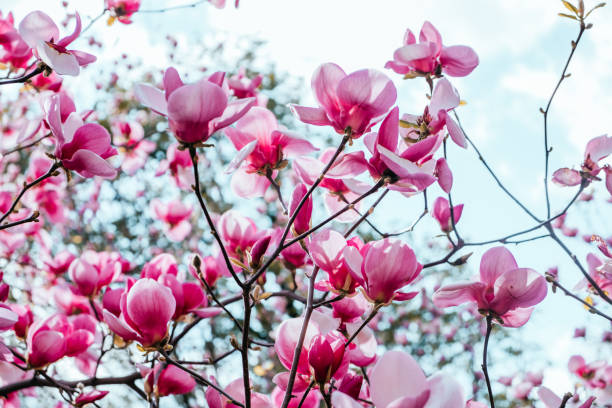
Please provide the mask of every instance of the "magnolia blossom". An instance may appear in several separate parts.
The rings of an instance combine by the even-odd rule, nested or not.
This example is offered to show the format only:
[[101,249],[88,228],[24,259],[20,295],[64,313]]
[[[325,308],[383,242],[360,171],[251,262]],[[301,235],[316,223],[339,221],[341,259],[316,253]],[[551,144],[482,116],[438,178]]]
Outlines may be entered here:
[[312,89],[319,104],[320,108],[313,108],[296,105],[291,105],[291,109],[296,117],[303,122],[319,126],[331,125],[340,135],[349,132],[352,138],[357,138],[370,130],[373,125],[380,121],[396,101],[397,91],[391,80],[383,74],[375,70],[369,69],[360,70],[348,75],[337,65],[332,63],[326,63],[317,68],[311,80]]
[[14,27],[14,20],[13,15],[10,11],[4,19],[1,11],[0,14],[0,63],[8,63],[17,69],[27,67],[27,61],[31,58],[32,54],[30,47],[22,38],[18,31]]
[[62,314],[57,314],[44,319],[39,320],[32,324],[29,329],[26,341],[28,353],[27,356],[27,361],[30,366],[34,368],[41,368],[60,359],[65,356],[75,356],[86,350],[94,343],[96,330],[96,323],[92,315],[84,314],[69,318]]
[[[145,391],[150,395],[155,389],[155,395],[162,397],[164,396],[185,394],[190,392],[196,387],[196,382],[190,374],[179,368],[173,365],[167,365],[163,370],[161,364],[156,363],[154,368],[150,369],[149,367],[141,366],[141,373],[144,379],[144,383]],[[157,383],[154,382],[157,377]]]
[[[148,158],[149,154],[155,150],[156,144],[149,140],[144,139],[144,130],[141,124],[137,122],[116,122],[112,127],[114,139],[114,143],[120,147],[120,151],[124,154],[123,161],[121,165],[122,170],[127,174],[131,176],[135,174],[137,170],[143,168]],[[120,144],[117,140],[121,140]]]
[[342,252],[353,277],[364,290],[364,294],[372,302],[379,304],[387,304],[394,300],[402,301],[412,299],[419,292],[400,292],[398,291],[416,279],[421,271],[422,266],[417,260],[413,251],[408,245],[397,239],[386,238],[378,241],[372,241],[358,249],[352,246],[347,246]]
[[239,99],[229,102],[226,93],[221,87],[225,74],[220,72],[215,73],[207,79],[203,79],[196,83],[184,85],[176,69],[168,68],[163,77],[164,91],[146,84],[137,84],[135,92],[141,103],[162,115],[168,117],[170,128],[179,141],[187,144],[204,142],[217,131],[225,128],[235,122],[247,112],[255,102],[254,98]]
[[121,264],[109,258],[106,253],[96,253],[92,251],[87,251],[80,257],[73,261],[68,269],[68,272],[77,289],[78,293],[84,296],[94,296],[98,294],[101,289],[111,283],[121,272]]
[[609,165],[600,165],[600,161],[612,154],[612,136],[603,135],[591,139],[587,144],[584,156],[584,161],[581,167],[581,171],[565,168],[559,169],[553,173],[552,181],[563,186],[574,186],[582,183],[583,178],[591,180],[599,180],[598,175],[603,170],[606,177],[606,187],[612,195],[612,167]]
[[433,153],[437,150],[443,140],[439,137],[430,137],[407,148],[402,151],[398,142],[399,138],[399,110],[396,106],[387,116],[381,125],[378,132],[369,133],[363,139],[372,156],[367,163],[369,172],[373,178],[378,179],[385,177],[390,180],[389,189],[398,191],[410,195],[422,191],[436,181],[434,174],[436,162],[432,157]]
[[[233,404],[223,395],[212,387],[208,387],[205,394],[206,401],[209,408],[234,408],[238,406]],[[244,405],[245,397],[244,383],[242,378],[237,378],[228,384],[223,390],[234,398]],[[251,407],[256,408],[275,408],[269,397],[263,394],[255,392],[251,392]]]
[[266,176],[275,177],[275,173],[287,165],[286,159],[306,154],[316,150],[312,144],[293,133],[279,126],[275,116],[271,111],[260,107],[254,107],[236,122],[235,128],[226,128],[225,133],[239,151],[226,170],[226,172],[235,172],[231,184],[233,191],[241,197],[253,197],[262,196],[271,184]]
[[179,242],[185,239],[190,233],[192,228],[190,218],[193,210],[191,207],[184,204],[180,200],[175,200],[165,203],[157,199],[151,200],[151,207],[156,217],[164,223],[167,237],[172,241]]
[[[193,165],[189,152],[185,149],[180,149],[179,143],[173,143],[168,146],[166,155],[166,159],[161,160],[155,174],[156,176],[160,176],[169,171],[178,188],[188,191],[195,182],[193,171],[192,169]],[[204,159],[200,157],[200,162]]]
[[436,135],[445,128],[452,139],[459,147],[467,148],[467,141],[463,132],[457,123],[451,117],[449,113],[459,106],[460,102],[460,97],[458,92],[446,78],[441,78],[435,85],[429,105],[425,109],[423,115],[419,116],[405,114],[402,118],[403,121],[402,126],[406,126],[407,130],[403,133],[403,137],[407,140],[412,142],[417,141],[432,135]]
[[121,314],[117,316],[107,309],[103,310],[104,319],[112,331],[127,341],[137,340],[143,347],[150,347],[161,343],[167,334],[167,327],[176,310],[176,302],[171,290],[167,287],[150,278],[141,278],[132,285],[128,284],[128,288],[122,293],[119,306]]
[[55,155],[64,168],[75,171],[85,178],[100,176],[106,178],[115,178],[116,170],[106,159],[118,153],[111,145],[110,135],[104,127],[96,123],[90,123],[84,124],[80,116],[75,111],[70,114],[62,125],[59,102],[61,98],[57,95],[53,95],[50,100],[46,119],[56,140]]
[[423,25],[419,37],[419,44],[409,28],[406,32],[404,38],[404,45],[394,52],[394,60],[386,63],[385,68],[389,68],[399,74],[416,75],[428,74],[438,76],[443,72],[449,76],[460,77],[466,76],[473,71],[479,62],[478,56],[470,47],[461,45],[449,46],[443,46],[441,37],[438,31],[430,22],[426,21]]
[[[427,378],[417,362],[407,353],[400,351],[387,351],[378,361],[369,374],[370,384],[370,397],[375,407],[380,408],[408,407],[415,408],[465,408],[463,392],[460,385],[451,375],[439,373]],[[332,405],[337,408],[357,408],[362,406],[356,401],[340,391],[332,393]]]
[[235,210],[231,210],[225,212],[218,221],[218,228],[220,235],[224,242],[229,252],[239,259],[243,256],[262,235],[260,231],[258,231],[254,221],[249,218],[243,216]]
[[[434,203],[432,215],[440,225],[441,230],[447,233],[452,231],[451,211],[450,208],[449,201],[443,197],[438,197]],[[462,213],[463,208],[463,204],[458,205],[453,207],[454,222],[456,223],[460,220]]]
[[519,268],[511,252],[502,246],[492,248],[483,254],[480,265],[480,281],[476,282],[458,283],[444,286],[436,291],[433,296],[433,301],[436,306],[441,308],[455,306],[467,302],[476,302],[480,311],[484,313],[491,313],[506,327],[518,327],[523,325],[528,321],[534,306],[543,300],[547,292],[547,286],[545,278],[534,270],[527,268]]
[[132,24],[131,16],[139,10],[140,6],[141,0],[106,0],[106,8],[111,10],[113,14],[121,23],[126,24]]
[[83,51],[69,50],[66,47],[72,43],[79,35],[81,31],[81,20],[78,13],[75,14],[76,24],[74,32],[70,35],[60,39],[58,27],[49,16],[40,11],[35,11],[30,13],[23,19],[19,25],[19,32],[26,43],[34,50],[34,54],[48,66],[61,75],[78,75],[80,71],[80,67],[96,61],[96,57]]
[[357,236],[348,241],[339,233],[333,230],[325,229],[311,235],[308,245],[309,252],[315,264],[328,274],[328,280],[316,282],[318,290],[333,290],[339,292],[350,294],[355,292],[358,282],[352,275],[344,254],[344,249],[348,246],[354,247],[358,250],[363,247],[363,243]]

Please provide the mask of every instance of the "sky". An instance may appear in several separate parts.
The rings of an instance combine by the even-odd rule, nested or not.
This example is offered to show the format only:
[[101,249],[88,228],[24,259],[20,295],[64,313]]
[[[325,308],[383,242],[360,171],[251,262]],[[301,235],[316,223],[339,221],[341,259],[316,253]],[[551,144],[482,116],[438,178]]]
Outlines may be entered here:
[[[457,111],[467,131],[504,184],[540,216],[544,216],[543,181],[544,172],[542,118],[539,108],[545,104],[559,76],[578,30],[576,22],[556,16],[564,10],[561,2],[524,0],[502,1],[475,0],[471,1],[311,0],[242,0],[237,10],[230,5],[221,11],[206,3],[190,9],[136,15],[131,26],[116,24],[109,29],[102,18],[89,31],[111,45],[97,63],[109,62],[122,53],[138,57],[143,64],[162,71],[169,63],[161,46],[167,33],[173,35],[179,42],[201,38],[205,42],[220,37],[246,36],[263,40],[262,56],[274,62],[279,69],[304,78],[304,105],[315,105],[308,86],[312,72],[323,62],[336,62],[348,72],[363,68],[384,69],[384,64],[399,46],[407,27],[417,34],[424,21],[429,20],[438,28],[446,45],[470,45],[479,54],[480,66],[467,78],[450,78],[467,104]],[[579,165],[587,140],[612,130],[612,51],[612,25],[606,24],[612,17],[612,7],[596,10],[590,20],[595,26],[585,34],[569,70],[571,76],[561,86],[549,116],[551,143],[551,170]],[[450,163],[455,175],[454,202],[467,203],[459,226],[468,239],[478,241],[505,235],[533,224],[497,187],[471,149],[463,150],[453,145],[449,149]],[[570,389],[572,384],[563,367],[580,342],[571,339],[573,328],[579,325],[596,328],[595,333],[605,329],[605,321],[586,313],[581,306],[559,295],[550,294],[534,315],[523,333],[526,342],[534,341],[545,347],[546,358],[555,361],[556,368],[547,372],[546,383],[560,394]],[[543,240],[511,248],[520,266],[529,266],[541,272],[558,263],[562,282],[571,287],[581,279],[579,272],[569,262],[569,258],[550,242]],[[407,225],[420,211],[421,200],[393,196],[381,206],[376,221],[380,226]],[[425,102],[425,84],[416,80],[403,81],[399,75],[386,71],[398,88],[398,104],[402,113],[421,113]],[[610,205],[599,203],[594,210],[582,211],[586,206],[574,208],[568,217],[568,224],[592,223],[593,231],[609,237],[611,229]],[[13,10],[17,22],[36,6],[59,20],[65,15],[58,2],[35,0],[3,0],[2,10]],[[102,1],[72,0],[67,8],[79,10],[86,23],[103,9]],[[563,208],[575,190],[553,186],[551,192],[553,211]],[[142,0],[142,9],[153,9],[189,3],[189,0],[163,1]],[[575,240],[567,240],[582,261],[589,248]],[[597,351],[579,347],[587,360],[598,358]],[[600,183],[595,190],[595,197],[603,202],[607,194]],[[75,84],[86,84],[87,77],[74,78]],[[473,257],[476,261],[484,249],[477,250]],[[586,0],[587,9],[598,2]],[[501,363],[496,372],[504,372]]]

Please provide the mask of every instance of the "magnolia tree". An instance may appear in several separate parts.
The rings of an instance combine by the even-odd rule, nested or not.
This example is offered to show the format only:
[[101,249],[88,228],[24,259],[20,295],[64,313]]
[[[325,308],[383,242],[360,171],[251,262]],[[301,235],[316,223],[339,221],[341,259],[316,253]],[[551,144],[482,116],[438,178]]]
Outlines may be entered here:
[[[583,228],[582,236],[594,248],[585,260],[576,256],[564,237],[576,237],[579,231],[565,225],[565,216],[576,202],[592,203],[594,188],[612,192],[612,168],[604,161],[612,151],[612,136],[594,136],[586,145],[583,162],[549,169],[548,112],[582,37],[592,26],[588,19],[595,8],[563,1],[563,17],[573,20],[579,30],[543,113],[545,215],[526,206],[504,185],[462,126],[455,109],[463,103],[452,79],[469,76],[480,62],[474,49],[445,40],[431,22],[423,23],[418,39],[409,28],[383,70],[365,68],[348,74],[334,62],[323,62],[312,75],[311,86],[317,106],[294,104],[291,77],[274,72],[274,67],[256,70],[251,50],[225,72],[202,69],[224,66],[223,45],[204,50],[210,62],[206,68],[179,55],[176,39],[169,37],[167,45],[176,64],[160,73],[141,70],[143,81],[124,83],[116,72],[136,69],[127,55],[97,80],[95,104],[76,107],[72,77],[95,68],[97,57],[70,45],[102,17],[130,25],[134,13],[168,11],[172,9],[140,10],[140,0],[107,0],[101,14],[84,27],[77,10],[68,10],[62,29],[43,11],[32,11],[17,23],[8,9],[0,15],[0,60],[3,64],[0,213],[0,330],[0,395],[3,406],[113,406],[127,402],[135,406],[282,407],[509,407],[534,405],[547,408],[612,406],[612,367],[610,363],[612,263],[611,243]],[[605,336],[589,345],[603,350],[600,361],[585,360],[578,350],[564,362],[578,385],[561,396],[542,386],[543,374],[536,369],[492,379],[486,360],[521,358],[522,350],[505,346],[546,296],[562,291],[571,305],[596,315]],[[459,223],[470,203],[453,203],[453,168],[461,164],[446,159],[450,149],[470,149],[509,199],[532,219],[532,226],[486,241],[469,241]],[[526,244],[548,239],[568,255],[555,261],[576,271],[561,282],[556,267],[542,272],[516,261],[508,244]],[[390,232],[377,227],[377,207],[389,195],[423,203],[423,211],[401,215],[406,224]],[[429,103],[404,113],[393,81],[404,79],[427,90]],[[441,239],[424,246],[409,238],[427,216],[437,220]],[[568,187],[575,193],[559,213],[551,211],[550,181]],[[319,128],[309,140],[295,130],[298,121]],[[90,36],[90,46],[103,52],[105,44]],[[487,249],[478,260],[470,256],[474,247]],[[223,171],[231,175],[230,185],[224,185]],[[480,271],[470,280],[465,268]],[[578,328],[574,336],[585,337],[585,329]],[[222,9],[225,1],[209,1]]]

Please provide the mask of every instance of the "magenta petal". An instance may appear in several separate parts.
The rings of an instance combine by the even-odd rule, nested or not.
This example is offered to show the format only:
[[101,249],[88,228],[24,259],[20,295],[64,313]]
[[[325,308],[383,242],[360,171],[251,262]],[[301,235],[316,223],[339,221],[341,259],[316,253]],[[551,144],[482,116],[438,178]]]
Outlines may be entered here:
[[75,76],[79,74],[80,70],[78,61],[76,57],[70,53],[60,52],[46,43],[40,43],[36,48],[40,58],[58,74]]
[[305,107],[303,106],[291,104],[290,108],[293,114],[302,122],[318,126],[332,125],[324,109],[320,108]]
[[99,176],[105,178],[114,178],[117,173],[116,169],[109,163],[96,154],[88,150],[78,150],[72,157],[70,160],[62,160],[62,164],[67,168],[75,171],[84,177],[89,178],[95,176]]
[[371,69],[355,71],[344,78],[338,83],[337,94],[343,106],[349,109],[358,106],[369,111],[372,117],[375,117],[385,113],[395,103],[397,96],[397,91],[392,81],[384,74],[378,71]]
[[19,317],[16,313],[11,310],[4,307],[0,307],[0,330],[5,330],[10,328],[18,321]]
[[453,182],[453,176],[451,171],[445,159],[443,158],[439,158],[436,163],[436,174],[438,178],[438,183],[442,189],[444,191],[448,194],[451,190]]
[[335,408],[363,408],[361,404],[346,394],[340,391],[336,391],[332,393],[332,406]]
[[460,99],[458,92],[446,78],[442,78],[437,82],[433,92],[429,108],[430,114],[437,116],[440,110],[446,111],[459,107]]
[[430,392],[430,395],[424,408],[465,408],[465,402],[462,387],[452,375],[442,373],[438,373],[427,379]]
[[40,42],[55,40],[59,40],[59,30],[57,26],[49,16],[40,11],[35,11],[28,14],[19,24],[19,32],[24,41],[32,48],[36,48]]
[[85,66],[96,61],[97,57],[91,54],[82,51],[74,50],[70,50],[69,53],[73,55],[76,59],[78,64],[81,66]]
[[331,63],[325,63],[318,67],[314,73],[311,82],[311,86],[317,100],[326,112],[333,112],[338,110],[338,100],[337,91],[338,85],[342,79],[346,77],[346,73],[338,65]]
[[227,97],[224,91],[219,87],[207,81],[203,80],[196,83],[183,86],[175,90],[168,99],[168,118],[183,125],[182,128],[191,129],[207,128],[208,122],[221,115],[227,106]]
[[246,98],[235,100],[229,103],[226,108],[223,112],[221,116],[213,121],[214,132],[215,131],[222,129],[230,125],[238,120],[246,114],[256,103],[256,99],[254,98]]
[[169,97],[175,90],[184,85],[176,69],[171,67],[164,72],[163,81],[164,88],[165,94],[165,98],[167,101]]
[[479,58],[472,48],[467,46],[457,45],[456,46],[443,47],[440,57],[441,64],[445,73],[451,76],[458,77],[462,77],[471,73],[479,63]]
[[518,308],[526,308],[534,305],[542,301],[545,297],[547,293],[547,286],[545,278],[534,270],[526,268],[524,268],[506,270],[495,282],[495,298],[490,307],[499,314],[504,314],[508,311]]
[[164,116],[168,116],[167,109],[167,102],[163,91],[162,91],[157,88],[147,84],[137,84],[134,89],[135,94],[138,100],[144,105],[150,108],[157,113]]
[[481,293],[485,290],[485,285],[480,282],[464,282],[444,286],[437,290],[433,295],[432,299],[435,306],[441,308],[456,306],[468,302],[478,302],[481,297]]
[[81,19],[79,14],[78,11],[75,15],[76,21],[75,28],[72,34],[69,35],[56,42],[57,45],[62,47],[66,47],[71,43],[78,37],[81,32],[81,26],[82,28]]
[[397,147],[399,132],[399,107],[393,108],[382,122],[378,132],[377,144],[382,146],[392,151],[396,151]]
[[107,154],[110,150],[111,137],[106,128],[96,123],[87,123],[77,129],[71,141],[63,146],[61,150],[62,154],[62,158],[71,158],[76,151],[83,149],[88,150],[104,158],[111,157]]
[[214,317],[222,313],[223,309],[219,307],[209,307],[207,308],[197,309],[193,311],[194,314],[202,318],[209,318]]
[[552,180],[556,184],[564,186],[573,186],[581,184],[582,180],[582,175],[577,171],[572,169],[566,168],[560,168],[553,173]]
[[380,407],[386,407],[394,401],[400,398],[407,397],[418,397],[423,391],[428,389],[425,376],[422,370],[415,360],[407,353],[399,351],[388,351],[380,358],[372,370],[370,376],[370,387],[371,399],[375,406]]
[[56,361],[63,357],[66,349],[66,346],[64,336],[60,333],[49,330],[43,330],[33,335],[29,348],[28,363],[33,367],[41,367],[45,365]]
[[337,268],[339,265],[343,250],[347,245],[346,240],[341,234],[333,230],[326,229],[312,235],[308,247],[312,258],[315,264],[320,267],[323,271],[330,272]]
[[603,135],[597,137],[593,139],[588,142],[585,151],[585,159],[589,156],[592,161],[597,162],[611,154],[612,154],[612,136]]
[[432,56],[432,51],[428,44],[409,44],[411,45],[406,45],[398,49],[394,52],[394,59],[401,63],[405,64],[409,64],[411,61],[426,58]]
[[94,341],[94,334],[88,330],[80,329],[73,332],[70,336],[66,337],[66,350],[65,354],[68,356],[75,356],[87,350]]
[[532,313],[534,308],[532,307],[530,308],[519,308],[508,312],[501,316],[503,322],[503,326],[508,327],[512,327],[514,328],[523,326],[529,319]]
[[103,313],[104,320],[112,331],[119,336],[128,341],[136,340],[138,337],[138,333],[128,326],[128,325],[104,308]]
[[467,140],[463,132],[457,123],[445,112],[446,118],[445,122],[447,130],[453,141],[459,146],[463,148],[467,148]]
[[488,250],[482,255],[480,266],[480,277],[482,282],[492,287],[495,283],[498,277],[499,277],[507,271],[517,269],[519,268],[511,252],[504,247],[498,246]]

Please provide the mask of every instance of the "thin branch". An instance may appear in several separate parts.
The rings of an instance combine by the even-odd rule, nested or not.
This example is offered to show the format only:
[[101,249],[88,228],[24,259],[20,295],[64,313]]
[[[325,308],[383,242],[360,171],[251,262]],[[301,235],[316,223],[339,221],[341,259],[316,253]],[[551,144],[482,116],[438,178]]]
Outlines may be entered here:
[[546,202],[547,212],[547,218],[550,218],[551,210],[551,206],[549,194],[548,178],[549,168],[549,157],[553,147],[549,147],[548,130],[548,122],[547,124],[548,115],[552,102],[561,84],[569,75],[566,75],[567,70],[571,60],[586,28],[584,21],[580,21],[580,28],[579,33],[575,41],[572,41],[571,51],[568,57],[559,79],[549,99],[545,109],[540,108],[541,113],[543,114],[544,136],[545,160],[545,169],[544,182]]
[[360,326],[349,338],[346,342],[344,346],[346,349],[350,344],[357,336],[367,325],[376,315],[378,311],[382,306],[382,304],[377,304],[372,310],[368,316]]
[[310,318],[314,309],[313,299],[314,297],[314,288],[319,268],[315,267],[310,277],[307,302],[301,330],[295,349],[291,368],[285,394],[281,408],[287,408],[290,402],[293,397],[292,393],[298,366],[305,337]]
[[[454,213],[454,209],[450,189],[447,194],[449,203],[450,215],[451,225],[457,239],[457,243],[462,243],[463,241],[456,227],[456,222]],[[444,157],[446,161],[448,161],[447,152],[447,139],[445,138],[443,142],[443,147]]]
[[160,9],[140,10],[136,12],[138,13],[163,13],[169,11],[187,8],[194,8],[199,5],[205,2],[205,0],[200,0],[193,3],[186,4],[182,5],[173,6],[165,8]]
[[251,408],[250,376],[248,356],[249,346],[249,333],[251,312],[250,295],[250,285],[246,285],[243,289],[244,319],[242,335],[241,353],[242,367],[243,383],[244,387],[245,405],[246,408]]
[[494,179],[500,188],[524,211],[533,219],[538,222],[542,221],[537,217],[519,200],[506,188],[498,177],[488,164],[476,146],[469,137],[465,131],[457,114],[454,110],[453,112],[454,116],[460,128],[464,134],[467,140],[472,147],[476,152],[479,158],[487,170],[491,175]]
[[27,81],[33,77],[43,72],[44,71],[44,67],[39,66],[33,71],[29,73],[17,78],[13,78],[4,80],[0,80],[0,86],[3,85],[19,83],[23,83]]
[[220,248],[227,267],[235,281],[242,289],[244,285],[236,274],[224,244],[209,213],[201,193],[198,169],[198,158],[195,145],[189,145],[188,147],[194,171],[195,184],[193,188],[212,233]]
[[20,151],[36,145],[37,144],[41,141],[51,136],[52,135],[51,133],[47,133],[47,134],[26,145],[18,146],[3,153],[1,154],[5,157],[9,155]]
[[[47,173],[41,176],[35,180],[27,184],[24,182],[23,188],[13,202],[10,208],[0,219],[0,224],[2,224],[9,215],[14,212],[17,205],[25,193],[31,188],[42,182],[42,181],[55,175],[56,170],[62,166],[58,163],[54,162],[50,169],[49,169]],[[1,229],[9,228],[5,225],[0,227]]]
[[493,316],[489,314],[486,318],[486,322],[487,326],[484,345],[483,352],[483,359],[482,368],[487,386],[491,408],[495,408],[494,398],[491,386],[491,384],[488,372],[487,361],[487,354],[489,338],[491,333],[492,327],[492,322]]
[[272,176],[272,171],[268,166],[266,172],[266,177],[276,192],[280,203],[283,209],[284,216],[288,214],[288,210],[282,195],[279,184],[276,182]]
[[367,211],[363,215],[345,232],[344,237],[347,238],[358,228],[360,224],[366,220],[368,216],[372,214],[377,206],[388,193],[391,190],[385,189],[383,192]]
[[402,230],[392,233],[388,233],[382,234],[382,237],[385,238],[398,236],[408,232],[412,232],[416,226],[425,216],[428,212],[427,189],[423,190],[424,204],[424,210],[414,222],[408,227]]
[[592,313],[600,316],[606,319],[612,323],[612,318],[599,310],[595,307],[574,294],[566,288],[559,283],[557,279],[556,279],[551,275],[547,273],[546,278],[553,286],[553,292],[555,291],[555,287],[561,289],[565,295],[570,297],[580,302],[586,307],[588,311]]

